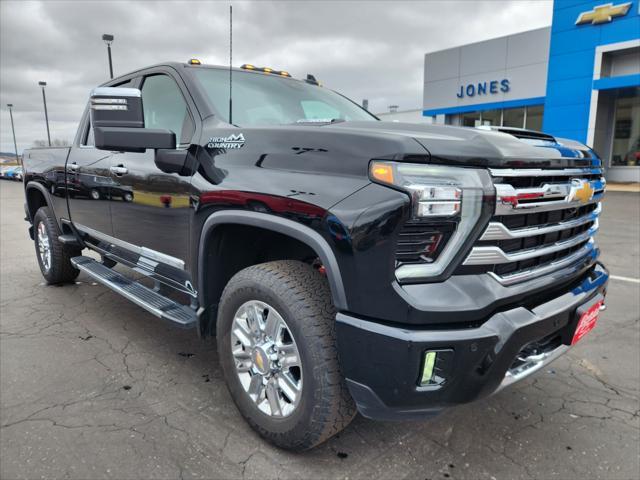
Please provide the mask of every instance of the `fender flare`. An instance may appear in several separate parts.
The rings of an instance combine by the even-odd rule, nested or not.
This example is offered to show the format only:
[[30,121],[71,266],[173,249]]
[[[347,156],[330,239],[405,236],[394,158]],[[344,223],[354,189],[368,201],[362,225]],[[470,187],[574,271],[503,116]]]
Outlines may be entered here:
[[339,266],[334,253],[325,239],[318,233],[309,227],[288,219],[265,213],[249,211],[228,210],[215,212],[207,218],[202,228],[198,250],[198,291],[204,296],[204,288],[205,270],[203,262],[205,255],[205,247],[211,235],[218,226],[232,224],[246,225],[263,228],[292,237],[304,243],[314,250],[318,255],[326,269],[328,279],[334,305],[339,310],[348,310],[346,295]]
[[28,198],[28,194],[29,190],[35,189],[40,191],[43,195],[48,208],[49,208],[54,216],[59,227],[61,227],[58,217],[55,213],[53,203],[51,200],[49,190],[40,183],[34,181],[30,181],[26,184],[25,191],[25,200],[27,204],[27,211],[29,215],[29,219],[32,224],[33,220],[29,211]]

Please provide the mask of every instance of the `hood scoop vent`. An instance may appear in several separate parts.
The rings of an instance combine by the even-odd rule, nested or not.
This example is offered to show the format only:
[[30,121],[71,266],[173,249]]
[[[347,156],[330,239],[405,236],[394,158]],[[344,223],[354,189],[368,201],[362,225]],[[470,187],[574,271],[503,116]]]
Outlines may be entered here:
[[516,128],[504,127],[494,126],[496,127],[488,126],[481,126],[477,129],[496,131],[508,134],[520,139],[544,140],[545,141],[556,142],[555,137],[538,131]]

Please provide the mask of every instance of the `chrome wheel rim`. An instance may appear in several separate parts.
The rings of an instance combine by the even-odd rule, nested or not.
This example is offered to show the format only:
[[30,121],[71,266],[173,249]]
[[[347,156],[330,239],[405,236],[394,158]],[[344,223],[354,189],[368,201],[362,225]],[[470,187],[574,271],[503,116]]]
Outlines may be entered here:
[[37,230],[38,248],[41,261],[44,268],[47,271],[51,268],[51,251],[49,239],[44,223],[40,222],[38,225]]
[[303,386],[302,365],[296,342],[290,329],[280,314],[272,307],[264,302],[252,300],[243,304],[234,315],[231,332],[231,350],[235,367],[240,383],[247,394],[261,412],[272,417],[287,417],[295,411],[300,402]]

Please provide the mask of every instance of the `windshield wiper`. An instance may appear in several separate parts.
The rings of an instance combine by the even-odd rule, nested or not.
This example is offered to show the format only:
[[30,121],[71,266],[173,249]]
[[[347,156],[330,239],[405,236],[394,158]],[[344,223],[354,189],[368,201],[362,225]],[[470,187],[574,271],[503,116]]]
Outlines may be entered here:
[[337,118],[329,118],[325,119],[301,119],[292,124],[305,125],[320,125],[337,123],[341,123],[346,121],[345,119]]

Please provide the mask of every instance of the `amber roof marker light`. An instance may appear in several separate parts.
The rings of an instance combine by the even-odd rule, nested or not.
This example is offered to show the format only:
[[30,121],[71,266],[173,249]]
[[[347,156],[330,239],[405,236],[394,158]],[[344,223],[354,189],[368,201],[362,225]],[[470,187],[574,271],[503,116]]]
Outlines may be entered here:
[[244,70],[248,70],[276,75],[287,77],[291,77],[290,73],[282,70],[276,70],[269,67],[257,67],[251,64],[243,64],[240,68]]

